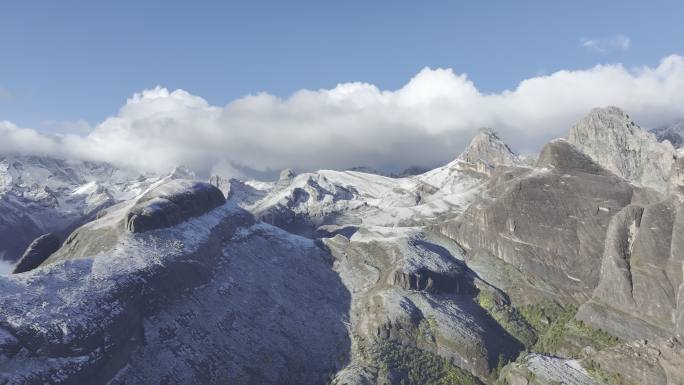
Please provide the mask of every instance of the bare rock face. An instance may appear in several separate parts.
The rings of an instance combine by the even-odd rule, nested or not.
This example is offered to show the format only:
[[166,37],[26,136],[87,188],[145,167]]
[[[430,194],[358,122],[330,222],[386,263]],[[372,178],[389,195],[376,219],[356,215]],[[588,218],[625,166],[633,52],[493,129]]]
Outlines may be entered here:
[[221,190],[209,183],[178,179],[165,183],[151,190],[140,198],[135,206],[128,211],[125,220],[125,228],[129,231],[135,233],[172,226],[182,222],[192,217],[199,216],[225,203],[225,198]]
[[602,370],[609,373],[618,374],[624,383],[633,384],[666,385],[678,385],[684,383],[684,368],[681,364],[684,360],[684,345],[677,338],[667,338],[669,339],[656,341],[638,340],[622,343],[612,348],[599,352],[590,359],[598,364]]
[[680,247],[684,228],[684,207],[673,199],[667,199],[650,205],[632,205],[628,206],[615,215],[611,221],[607,235],[599,283],[591,300],[580,308],[578,317],[593,326],[610,332],[625,339],[650,339],[658,337],[664,338],[674,335],[677,310],[678,291],[682,282],[682,268],[684,261],[684,250]]
[[26,272],[36,268],[52,254],[58,250],[60,246],[60,240],[53,233],[48,233],[37,238],[32,242],[17,263],[12,273],[15,274]]
[[528,355],[523,359],[509,365],[502,372],[500,378],[504,379],[503,383],[513,385],[538,385],[557,384],[580,385],[598,385],[599,383],[589,375],[589,373],[583,368],[578,360],[567,359],[542,355],[534,353]]
[[405,290],[423,291],[429,293],[445,293],[468,294],[476,294],[471,282],[469,283],[463,271],[434,272],[427,269],[422,269],[412,272],[408,272],[398,268],[391,277],[389,284],[400,287]]
[[504,165],[511,165],[520,164],[520,160],[516,154],[500,139],[494,131],[488,128],[482,128],[472,140],[463,153],[458,158],[462,160],[471,163],[484,163],[489,166]]
[[670,143],[656,143],[654,137],[640,128],[621,110],[610,107],[605,109],[595,109],[571,130],[570,140],[603,166],[628,180],[665,192],[667,196],[648,194],[650,198],[623,208],[612,217],[606,235],[599,280],[591,299],[580,307],[577,317],[593,327],[605,330],[626,340],[641,339],[662,339],[681,334],[684,303],[684,285],[682,279],[684,264],[684,160],[676,158]]
[[495,290],[479,279],[456,256],[462,251],[453,248],[453,242],[443,243],[429,238],[418,230],[361,227],[349,239],[340,234],[321,241],[334,257],[333,266],[351,293],[350,323],[353,335],[358,336],[357,344],[352,347],[352,361],[347,369],[338,374],[338,384],[364,382],[341,380],[365,365],[363,352],[376,344],[390,341],[426,350],[440,355],[478,376],[484,377],[497,364],[498,356],[514,358],[523,346],[495,322],[473,299],[479,290]]
[[612,174],[596,163],[587,155],[583,153],[577,148],[563,139],[557,139],[544,147],[536,163],[537,167],[548,167],[560,172],[578,172],[599,175],[608,175]]
[[675,152],[673,146],[667,142],[659,142],[654,135],[646,131],[633,122],[625,112],[616,107],[595,108],[571,129],[568,140],[606,169],[630,181],[662,191],[666,189],[671,169],[675,159]]
[[562,140],[549,143],[543,150],[536,169],[519,172],[508,171],[494,175],[485,196],[471,205],[461,217],[440,226],[442,233],[455,240],[472,254],[483,250],[555,287],[559,295],[582,302],[590,297],[599,279],[599,270],[604,248],[604,238],[612,215],[637,198],[640,193],[637,188],[602,168],[567,142]]
[[680,197],[680,201],[684,196],[684,157],[679,157],[676,161],[672,169],[669,181],[668,192],[669,195]]
[[625,339],[642,339],[665,338],[675,335],[682,336],[684,321],[684,283],[683,279],[684,259],[684,201],[682,191],[684,184],[684,161],[678,158],[671,171],[667,196],[649,204],[636,204],[625,207],[612,218],[607,234],[599,283],[591,299],[580,308],[578,317],[593,326],[608,331]]

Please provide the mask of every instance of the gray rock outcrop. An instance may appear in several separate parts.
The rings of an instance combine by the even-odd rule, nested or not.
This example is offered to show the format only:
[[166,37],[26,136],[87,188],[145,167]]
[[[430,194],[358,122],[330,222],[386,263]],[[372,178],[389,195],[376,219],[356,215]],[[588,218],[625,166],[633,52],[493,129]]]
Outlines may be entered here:
[[[348,383],[340,378],[354,377],[351,373],[375,364],[364,361],[363,351],[370,349],[376,344],[392,342],[415,347],[436,353],[476,375],[483,377],[496,366],[499,356],[513,358],[524,347],[492,319],[473,299],[480,290],[495,290],[480,280],[456,257],[461,251],[450,242],[442,243],[429,239],[416,230],[407,232],[400,229],[381,228],[371,229],[362,227],[349,238],[339,235],[324,239],[323,243],[335,259],[333,266],[352,294],[350,318],[353,335],[357,336],[357,343],[352,349],[352,363],[338,376],[339,384]],[[504,301],[497,292],[492,295]]]
[[682,278],[684,265],[684,159],[678,158],[671,169],[666,196],[648,204],[632,204],[619,211],[612,219],[607,233],[599,283],[590,301],[580,307],[578,318],[595,327],[600,328],[628,340],[666,338],[677,335],[682,338],[682,316],[684,312],[684,282]]
[[522,271],[533,275],[557,290],[556,294],[581,303],[590,297],[598,281],[606,231],[612,215],[634,200],[644,199],[639,189],[602,168],[566,141],[557,140],[545,145],[537,164],[538,168],[521,172],[507,170],[494,175],[484,196],[472,204],[460,218],[440,225],[442,233],[455,240],[472,254],[481,250],[494,255]]
[[288,182],[292,180],[296,175],[296,174],[292,169],[288,168],[286,168],[281,171],[279,175],[279,181],[282,182]]
[[571,129],[568,138],[569,142],[588,155],[603,167],[619,176],[636,183],[662,191],[666,189],[670,173],[675,157],[675,150],[669,142],[658,142],[655,136],[640,127],[623,111],[617,107],[595,108]]
[[684,384],[684,367],[682,363],[684,359],[684,345],[674,337],[659,341],[636,340],[620,344],[612,348],[600,351],[590,359],[598,364],[604,372],[618,376],[622,382],[627,384],[672,385]]
[[15,274],[26,272],[34,269],[43,263],[48,257],[59,249],[61,243],[57,236],[51,233],[48,233],[37,238],[32,242],[17,263],[12,273]]
[[208,183],[187,180],[177,179],[165,183],[153,189],[138,199],[136,205],[130,209],[125,218],[125,227],[128,231],[136,233],[173,226],[190,218],[199,216],[225,203],[225,198],[222,192],[216,187]]
[[580,308],[578,317],[594,327],[602,329],[628,340],[663,338],[674,335],[677,309],[678,291],[682,282],[682,267],[684,263],[684,249],[679,247],[684,241],[684,206],[671,198],[648,205],[629,205],[616,214],[611,221],[607,234],[599,282],[591,300]]
[[484,163],[491,167],[499,165],[511,165],[520,164],[520,160],[516,154],[506,145],[491,128],[481,128],[463,152],[460,154],[459,159],[471,163]]
[[672,169],[669,181],[668,190],[668,195],[678,197],[680,201],[684,201],[684,157],[679,157],[676,161]]

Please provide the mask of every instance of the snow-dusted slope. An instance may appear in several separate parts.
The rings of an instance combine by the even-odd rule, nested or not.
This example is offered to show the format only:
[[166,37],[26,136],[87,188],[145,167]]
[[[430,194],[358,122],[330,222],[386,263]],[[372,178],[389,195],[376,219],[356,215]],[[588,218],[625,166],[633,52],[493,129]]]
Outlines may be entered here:
[[656,135],[656,137],[659,141],[663,141],[667,140],[676,148],[680,148],[684,147],[684,119],[679,119],[669,124],[658,127],[649,131]]
[[249,184],[236,191],[236,199],[247,209],[266,221],[299,233],[306,233],[322,225],[339,225],[362,224],[394,227],[427,225],[441,218],[459,215],[478,194],[494,168],[500,166],[518,164],[517,156],[490,130],[481,130],[463,154],[448,164],[419,175],[400,178],[392,178],[364,172],[323,170],[312,173],[305,173],[271,184]]
[[123,219],[134,202],[126,202],[107,210],[106,214],[80,228],[78,239],[64,246],[63,252],[36,270],[0,278],[0,384],[143,384],[158,383],[181,384],[247,384],[322,383],[347,360],[350,342],[345,324],[349,295],[312,240],[298,237],[271,226],[254,222],[250,214],[230,203],[172,227],[139,233],[124,230]]
[[61,160],[47,157],[25,156],[1,156],[0,161],[0,255],[7,259],[13,260],[19,257],[27,245],[36,237],[49,232],[55,232],[64,237],[74,228],[99,210],[117,202],[133,198],[149,186],[157,178],[124,171],[104,163]]

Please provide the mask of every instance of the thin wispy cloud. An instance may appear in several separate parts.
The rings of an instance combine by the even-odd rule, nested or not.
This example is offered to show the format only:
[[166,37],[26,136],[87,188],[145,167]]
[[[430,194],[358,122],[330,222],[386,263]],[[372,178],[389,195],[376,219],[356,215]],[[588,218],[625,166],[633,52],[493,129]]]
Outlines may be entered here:
[[469,78],[450,69],[424,69],[397,90],[383,90],[369,83],[343,83],[331,89],[299,90],[286,99],[263,93],[246,96],[222,106],[212,105],[203,98],[182,90],[169,90],[159,87],[137,93],[127,100],[117,114],[96,125],[86,134],[67,133],[60,136],[48,136],[35,130],[0,121],[0,153],[17,152],[110,162],[122,166],[168,173],[177,164],[187,165],[201,175],[212,173],[238,176],[246,170],[269,171],[290,167],[300,170],[341,169],[362,165],[386,170],[388,166],[399,169],[414,165],[432,166],[454,159],[480,127],[494,127],[514,149],[523,152],[537,152],[549,139],[566,136],[570,126],[595,107],[615,105],[623,108],[643,126],[649,127],[684,116],[684,56],[674,55],[663,58],[656,67],[627,68],[619,64],[602,65],[580,70],[564,70],[523,80],[515,89],[494,93],[482,93]]
[[607,53],[611,51],[625,51],[630,49],[631,45],[631,39],[627,36],[622,34],[618,34],[611,37],[595,39],[585,38],[581,38],[581,46],[589,50],[600,53]]

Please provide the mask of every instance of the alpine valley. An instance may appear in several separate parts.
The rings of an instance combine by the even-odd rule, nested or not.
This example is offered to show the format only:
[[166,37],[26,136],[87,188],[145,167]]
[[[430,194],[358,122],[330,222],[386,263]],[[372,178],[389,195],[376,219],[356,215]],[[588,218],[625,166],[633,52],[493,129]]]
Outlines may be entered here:
[[237,180],[218,175],[200,181],[190,169],[180,166],[168,175],[140,174],[101,163],[12,154],[0,155],[0,255],[10,268],[0,278],[0,384],[334,384],[338,385],[433,384],[581,385],[600,384],[684,385],[684,162],[682,121],[647,132],[616,106],[593,109],[561,138],[547,143],[536,157],[519,156],[490,129],[481,129],[462,153],[448,164],[426,172],[384,176],[365,168],[345,171],[323,170],[298,174],[287,168],[276,181]]

